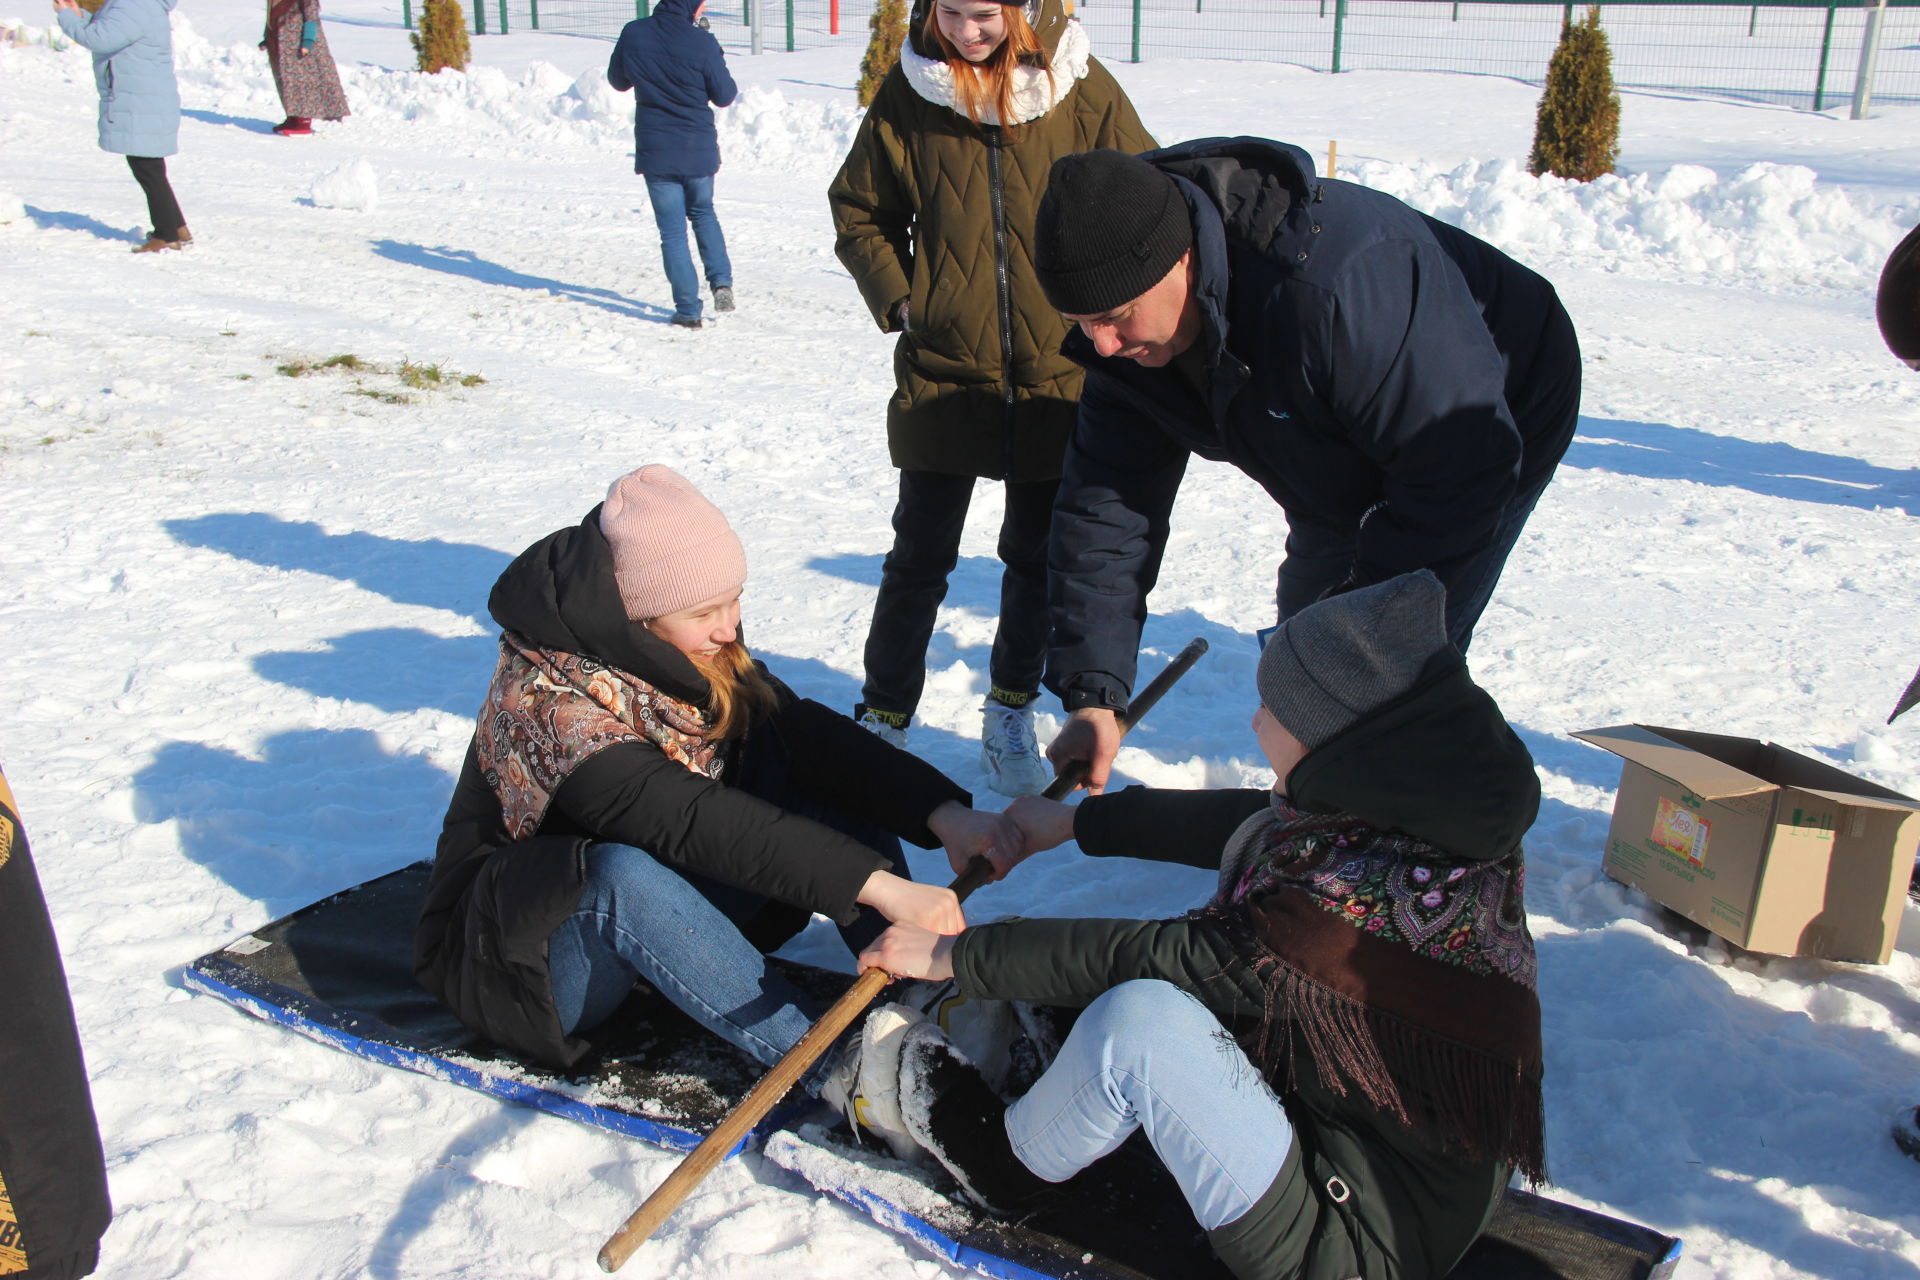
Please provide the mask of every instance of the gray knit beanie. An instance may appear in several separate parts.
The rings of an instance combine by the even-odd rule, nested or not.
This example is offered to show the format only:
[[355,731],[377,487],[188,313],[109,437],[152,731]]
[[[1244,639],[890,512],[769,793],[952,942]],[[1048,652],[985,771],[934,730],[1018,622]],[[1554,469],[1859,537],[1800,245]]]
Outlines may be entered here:
[[1256,683],[1262,703],[1273,717],[1309,750],[1317,748],[1369,713],[1411,689],[1431,657],[1450,645],[1445,628],[1445,590],[1434,574],[1424,569],[1318,601],[1282,623],[1261,652]]

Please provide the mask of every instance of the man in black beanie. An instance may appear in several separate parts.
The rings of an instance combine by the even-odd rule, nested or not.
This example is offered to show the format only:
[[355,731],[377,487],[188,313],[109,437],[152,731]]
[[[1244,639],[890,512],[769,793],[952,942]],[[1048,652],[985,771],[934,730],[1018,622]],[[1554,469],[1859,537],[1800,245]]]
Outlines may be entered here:
[[1582,369],[1574,327],[1548,282],[1486,243],[1375,190],[1316,176],[1308,154],[1286,143],[1240,138],[1200,140],[1134,157],[1108,150],[1074,154],[1055,163],[1034,229],[1033,263],[1051,303],[1077,325],[1062,350],[1089,370],[1054,512],[1049,570],[1052,635],[1046,681],[1074,715],[1048,751],[1057,768],[1072,758],[1090,762],[1089,789],[1103,788],[1119,737],[1115,718],[1133,683],[1139,637],[1189,454],[1234,463],[1283,507],[1290,527],[1277,584],[1277,617],[1284,620],[1319,598],[1425,567],[1446,586],[1448,638],[1464,651],[1514,543],[1575,432]]

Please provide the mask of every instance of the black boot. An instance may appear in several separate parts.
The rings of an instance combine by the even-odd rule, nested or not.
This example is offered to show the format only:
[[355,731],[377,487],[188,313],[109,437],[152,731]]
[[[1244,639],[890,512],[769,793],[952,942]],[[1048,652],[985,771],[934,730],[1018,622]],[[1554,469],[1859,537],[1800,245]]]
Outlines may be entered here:
[[1003,1119],[1008,1105],[993,1091],[977,1069],[956,1051],[934,1021],[915,1024],[907,1033],[900,1066],[902,1109],[910,1134],[950,1172],[970,1199],[993,1213],[1009,1216],[1029,1211],[1044,1201],[1054,1188],[1031,1172],[1012,1150]]

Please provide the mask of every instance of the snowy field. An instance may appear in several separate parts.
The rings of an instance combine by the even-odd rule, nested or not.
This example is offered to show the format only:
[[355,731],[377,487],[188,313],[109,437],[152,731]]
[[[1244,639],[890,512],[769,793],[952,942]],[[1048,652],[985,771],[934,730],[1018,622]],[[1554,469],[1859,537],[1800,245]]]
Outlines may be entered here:
[[[605,42],[528,34],[478,39],[472,75],[417,76],[393,6],[345,0],[328,24],[356,115],[305,140],[268,134],[281,112],[257,41],[258,0],[190,0],[175,22],[186,119],[172,173],[197,244],[187,253],[131,258],[145,213],[123,161],[97,151],[88,56],[47,46],[44,9],[0,0],[21,44],[0,43],[0,581],[0,628],[16,690],[0,717],[0,758],[23,809],[68,963],[119,1207],[99,1273],[117,1280],[593,1276],[595,1248],[674,1163],[663,1152],[318,1046],[182,989],[182,964],[302,904],[429,854],[495,653],[484,596],[512,553],[588,510],[614,475],[651,460],[679,467],[731,514],[749,549],[748,633],[773,667],[803,692],[849,707],[893,497],[881,426],[891,353],[832,254],[824,188],[853,132],[856,46],[734,61],[746,92],[722,120],[721,211],[736,265],[740,312],[698,334],[674,330],[624,103],[600,78]],[[1114,67],[1160,140],[1250,132],[1338,150],[1340,174],[1389,190],[1504,246],[1556,281],[1588,355],[1583,430],[1518,549],[1476,641],[1472,663],[1537,755],[1547,798],[1528,847],[1547,1025],[1549,1141],[1558,1194],[1686,1237],[1685,1277],[1920,1277],[1920,1168],[1888,1142],[1889,1117],[1920,1099],[1920,916],[1912,909],[1887,967],[1762,958],[1671,936],[1654,907],[1599,872],[1618,763],[1565,733],[1630,720],[1765,737],[1920,795],[1920,721],[1882,722],[1920,656],[1912,621],[1920,587],[1920,378],[1886,355],[1870,318],[1878,264],[1920,212],[1920,107],[1881,107],[1870,121],[1671,95],[1627,95],[1622,176],[1579,188],[1524,173],[1536,90],[1497,78],[1162,61]],[[1184,488],[1142,668],[1201,634],[1213,651],[1122,752],[1127,777],[1173,787],[1267,782],[1246,726],[1283,519],[1237,471],[1197,463]],[[935,1277],[950,1273],[756,1156],[723,1167],[626,1271],[661,1278]],[[935,639],[917,751],[976,788],[975,743],[997,581],[987,487]],[[1069,848],[1041,856],[973,900],[976,914],[1174,914],[1206,891],[1196,870],[1083,861]],[[439,368],[440,385],[407,386],[401,365]],[[368,366],[291,372],[345,354]],[[832,956],[817,929],[799,953]]]

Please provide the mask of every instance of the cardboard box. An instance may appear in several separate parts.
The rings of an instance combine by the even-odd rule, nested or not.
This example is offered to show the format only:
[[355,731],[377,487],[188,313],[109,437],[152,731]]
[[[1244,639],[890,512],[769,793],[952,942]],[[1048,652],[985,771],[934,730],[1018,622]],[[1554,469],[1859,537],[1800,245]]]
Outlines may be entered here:
[[1884,964],[1893,953],[1920,836],[1920,802],[1774,744],[1746,738],[1632,724],[1577,732],[1573,736],[1624,758],[1604,861],[1605,871],[1740,947],[1767,953]]

